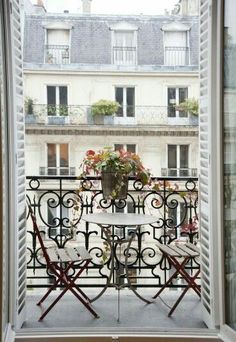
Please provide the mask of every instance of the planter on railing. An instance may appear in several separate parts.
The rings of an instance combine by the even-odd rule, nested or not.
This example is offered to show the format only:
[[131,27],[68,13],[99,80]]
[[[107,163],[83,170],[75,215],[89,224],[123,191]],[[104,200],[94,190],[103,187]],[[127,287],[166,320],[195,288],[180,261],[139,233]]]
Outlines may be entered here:
[[122,200],[127,198],[128,188],[128,176],[117,172],[102,172],[101,181],[103,195],[104,199],[118,199]]

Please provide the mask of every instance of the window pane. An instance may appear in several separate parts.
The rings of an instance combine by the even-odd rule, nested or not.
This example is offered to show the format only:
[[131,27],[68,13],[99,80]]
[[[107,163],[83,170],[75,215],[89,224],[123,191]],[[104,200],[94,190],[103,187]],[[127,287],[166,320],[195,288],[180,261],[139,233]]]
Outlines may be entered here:
[[189,154],[188,156],[189,146],[187,145],[180,145],[180,169],[183,169],[181,170],[180,171],[180,176],[188,176],[188,164]]
[[134,144],[127,144],[127,151],[129,152],[136,153],[136,145]]
[[168,175],[171,176],[177,176],[177,169],[176,171],[177,165],[177,146],[175,145],[168,145],[168,169],[175,169],[173,170],[169,170]]
[[60,174],[63,175],[68,175],[69,173],[68,152],[68,144],[60,144]]
[[56,115],[56,87],[54,86],[47,86],[47,99],[48,111],[48,115]]
[[127,117],[134,117],[135,115],[135,88],[128,88],[126,89],[127,93]]
[[[188,97],[188,88],[179,88],[179,103],[184,102]],[[187,117],[188,115],[188,113],[183,111],[180,111],[179,114],[180,117]]]
[[124,145],[122,144],[115,144],[114,147],[115,151],[118,151],[124,149]]
[[118,110],[116,115],[119,116],[123,116],[123,88],[115,88],[115,99],[120,105],[119,109]]
[[168,88],[168,117],[175,117],[176,115],[175,104],[176,106],[176,88]]
[[48,175],[55,175],[57,174],[56,163],[56,144],[48,144],[47,147],[48,155],[47,153],[48,171]]
[[68,108],[67,104],[68,106],[67,95],[67,87],[65,86],[60,86],[59,89],[59,97],[60,111],[60,115],[64,115],[62,116],[68,115]]

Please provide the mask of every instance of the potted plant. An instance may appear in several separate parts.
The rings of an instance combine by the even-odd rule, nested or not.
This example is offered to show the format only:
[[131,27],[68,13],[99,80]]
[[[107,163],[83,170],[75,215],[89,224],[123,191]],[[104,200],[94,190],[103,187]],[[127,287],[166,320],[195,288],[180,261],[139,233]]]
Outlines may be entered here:
[[29,124],[35,123],[36,121],[35,112],[34,103],[35,99],[34,101],[31,97],[25,97],[24,104],[25,118],[25,122]]
[[128,183],[128,176],[130,175],[135,176],[136,179],[140,180],[143,186],[148,184],[150,181],[150,174],[149,170],[145,169],[138,155],[134,153],[122,150],[116,151],[109,147],[97,152],[92,150],[88,150],[84,159],[81,166],[82,170],[81,178],[85,177],[90,174],[101,175],[102,188],[104,199],[127,199]]
[[104,117],[108,117],[106,116],[112,117],[118,111],[119,105],[120,107],[119,102],[102,99],[92,104],[91,109],[91,113],[94,119],[94,123],[97,124],[103,124],[104,122]]
[[194,98],[189,98],[182,102],[178,105],[176,107],[177,110],[185,112],[190,114],[189,115],[190,123],[195,124],[199,123],[198,122],[199,106],[198,100]]

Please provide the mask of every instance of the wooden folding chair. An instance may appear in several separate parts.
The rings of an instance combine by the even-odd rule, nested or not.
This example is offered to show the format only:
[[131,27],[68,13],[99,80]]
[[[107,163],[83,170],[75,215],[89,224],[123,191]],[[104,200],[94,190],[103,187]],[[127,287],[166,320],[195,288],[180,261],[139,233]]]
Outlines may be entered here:
[[[36,305],[41,305],[48,296],[57,286],[61,281],[65,286],[57,297],[53,302],[44,312],[39,319],[39,321],[43,319],[68,290],[72,292],[79,301],[93,314],[95,318],[99,318],[98,314],[94,311],[90,305],[89,301],[90,301],[86,294],[75,283],[82,273],[86,268],[91,261],[92,257],[84,247],[62,248],[54,247],[46,248],[44,244],[37,224],[36,219],[31,206],[28,206],[30,215],[33,223],[33,228],[36,235],[39,241],[42,252],[45,259],[47,268],[56,278],[55,283],[50,287],[46,293],[40,300]],[[69,276],[69,272],[76,262],[80,262],[80,268],[76,274],[73,277]]]
[[196,270],[195,274],[190,275],[185,268],[186,264],[193,258],[199,257],[199,250],[196,246],[191,243],[175,245],[165,245],[158,242],[157,241],[156,245],[174,268],[175,268],[175,272],[173,274],[168,280],[161,288],[156,294],[153,298],[157,298],[168,285],[175,279],[179,273],[187,283],[187,285],[169,312],[168,316],[171,316],[177,306],[183,298],[187,291],[191,288],[194,290],[199,297],[201,296],[200,287],[201,286],[196,283],[196,279],[200,272],[200,267]]

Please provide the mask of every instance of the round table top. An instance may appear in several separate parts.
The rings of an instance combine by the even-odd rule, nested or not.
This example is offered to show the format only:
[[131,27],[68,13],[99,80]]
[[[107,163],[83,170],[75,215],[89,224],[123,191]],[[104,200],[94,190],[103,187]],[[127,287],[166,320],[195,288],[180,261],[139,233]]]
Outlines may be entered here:
[[95,213],[91,214],[83,215],[82,218],[85,221],[90,223],[94,223],[100,225],[106,225],[123,226],[127,226],[142,225],[149,224],[153,223],[157,221],[157,217],[156,217],[149,215],[144,214],[122,213]]

